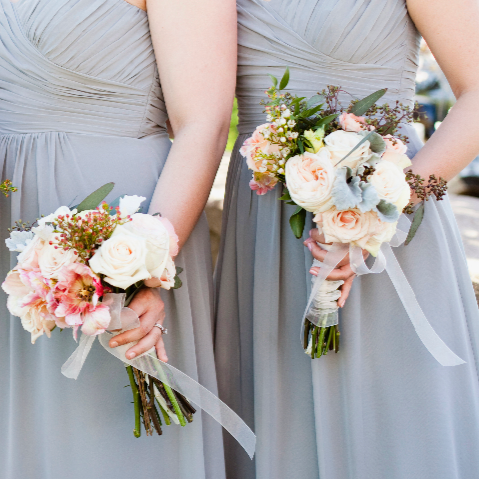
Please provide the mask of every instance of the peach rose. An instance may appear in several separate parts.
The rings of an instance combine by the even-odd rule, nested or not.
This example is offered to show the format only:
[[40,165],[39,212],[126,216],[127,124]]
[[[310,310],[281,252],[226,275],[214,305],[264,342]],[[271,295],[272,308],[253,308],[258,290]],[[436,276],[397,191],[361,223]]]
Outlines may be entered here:
[[335,242],[344,243],[349,243],[360,247],[365,248],[369,239],[377,232],[378,225],[377,220],[377,215],[372,212],[363,213],[358,209],[354,209],[343,211],[338,211],[334,208],[317,215],[314,220],[324,235],[327,243]]
[[359,117],[351,113],[344,112],[339,116],[338,121],[342,129],[348,132],[358,132],[365,129],[367,125],[366,126],[366,121],[363,116]]
[[334,168],[331,162],[331,156],[329,152],[326,148],[322,148],[315,154],[307,152],[289,159],[286,164],[286,181],[288,190],[294,202],[308,211],[316,213],[325,210],[332,206],[331,193],[335,177]]
[[393,204],[397,207],[399,212],[409,203],[411,192],[404,173],[401,168],[390,162],[386,161],[381,161],[376,165],[374,173],[369,178],[370,183],[374,186],[379,198]]
[[258,153],[262,153],[266,155],[276,154],[279,155],[280,153],[279,145],[272,144],[263,134],[264,130],[271,130],[274,128],[272,124],[267,123],[257,127],[251,137],[246,140],[240,150],[241,155],[246,158],[247,164],[250,169],[256,172],[259,172],[262,165],[262,158],[257,160],[255,158]]

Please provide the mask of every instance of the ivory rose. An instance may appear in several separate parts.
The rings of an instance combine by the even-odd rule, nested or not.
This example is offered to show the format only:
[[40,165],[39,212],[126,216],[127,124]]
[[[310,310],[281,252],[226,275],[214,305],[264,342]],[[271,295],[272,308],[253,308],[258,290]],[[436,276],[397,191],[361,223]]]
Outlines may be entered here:
[[412,165],[411,160],[406,156],[407,147],[401,140],[390,135],[387,135],[383,137],[386,144],[386,150],[383,155],[382,159],[394,164],[402,170]]
[[57,279],[60,271],[62,267],[73,263],[78,260],[78,255],[75,255],[74,250],[68,250],[66,251],[56,245],[57,241],[56,235],[52,234],[49,238],[38,251],[38,265],[44,277],[53,279]]
[[166,264],[166,266],[162,274],[159,278],[161,283],[160,287],[164,289],[168,290],[174,287],[175,283],[176,272],[176,268],[173,259],[169,258]]
[[364,116],[359,117],[351,113],[344,112],[339,116],[338,121],[342,129],[348,132],[358,132],[365,129],[367,126]]
[[362,136],[353,132],[347,132],[342,130],[338,130],[325,137],[324,142],[331,155],[331,161],[334,166],[344,167],[347,166],[353,169],[357,168],[359,164],[366,160],[371,154],[369,141],[366,141],[358,148],[346,159],[342,161],[358,143],[364,140]]
[[[177,245],[177,238],[174,232],[173,226],[168,221],[157,216],[153,216],[146,214],[141,214],[137,213],[132,216],[132,221],[125,224],[123,227],[138,237],[144,238],[147,251],[145,265],[151,277],[159,278],[163,273],[169,257],[171,253],[177,254],[178,250]],[[172,248],[170,253],[170,244]],[[174,237],[169,234],[173,233]],[[175,244],[171,245],[172,241]]]
[[354,209],[343,211],[338,211],[333,208],[317,215],[314,220],[324,235],[327,243],[336,242],[345,243],[349,243],[365,248],[369,239],[376,233],[377,227],[377,215],[372,212],[363,213],[358,209]]
[[331,156],[327,148],[321,148],[317,154],[307,152],[289,159],[286,164],[286,179],[288,190],[294,202],[308,211],[316,213],[316,212],[323,211],[332,205],[331,192],[335,176],[334,168],[331,162]]
[[370,184],[373,185],[380,199],[384,200],[395,205],[400,213],[409,202],[411,194],[411,192],[404,173],[401,169],[392,163],[387,161],[380,161],[375,167],[375,171],[369,178]]
[[38,257],[39,257],[39,253],[44,246],[45,242],[39,236],[35,236],[32,241],[29,242],[24,250],[17,256],[18,266],[16,266],[20,269],[27,270],[35,269],[39,268]]
[[104,280],[114,286],[124,289],[139,281],[152,278],[146,266],[146,260],[148,252],[146,239],[132,232],[124,225],[118,225],[109,240],[106,240],[89,261],[90,268],[97,274],[105,274]]
[[397,229],[397,222],[395,223],[381,222],[378,217],[377,222],[376,233],[370,237],[364,248],[374,256],[378,254],[382,244],[390,242],[395,234]]
[[262,153],[266,155],[280,155],[279,145],[272,144],[263,134],[264,130],[272,131],[274,127],[271,124],[267,123],[257,127],[251,137],[246,140],[240,150],[241,155],[246,158],[247,164],[250,169],[256,172],[259,172],[262,165],[262,158],[255,159],[258,153]]

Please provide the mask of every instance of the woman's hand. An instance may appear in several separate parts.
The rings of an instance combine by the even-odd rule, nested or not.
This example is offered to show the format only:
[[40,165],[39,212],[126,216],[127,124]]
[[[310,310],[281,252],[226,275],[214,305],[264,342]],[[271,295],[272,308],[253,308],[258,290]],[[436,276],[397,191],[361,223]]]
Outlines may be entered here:
[[153,327],[157,323],[163,324],[165,317],[164,303],[160,296],[160,290],[151,288],[145,287],[140,289],[131,302],[128,307],[132,309],[138,316],[140,320],[140,327],[135,329],[130,330],[116,336],[110,340],[109,344],[112,348],[135,341],[139,341],[136,345],[127,351],[126,356],[129,360],[137,357],[155,346],[158,358],[164,362],[168,361],[161,331],[158,327]]
[[[343,280],[344,284],[340,287],[341,295],[338,301],[338,306],[342,308],[344,305],[349,295],[354,279],[356,275],[351,268],[350,263],[349,252],[326,279],[333,281]],[[320,234],[317,228],[310,231],[310,237],[303,244],[308,247],[315,259],[322,262],[326,258],[327,251],[320,248],[317,243],[321,243],[326,244],[324,235]],[[317,277],[320,270],[320,267],[312,267],[309,272]],[[368,257],[369,253],[363,249],[363,256],[365,260]]]

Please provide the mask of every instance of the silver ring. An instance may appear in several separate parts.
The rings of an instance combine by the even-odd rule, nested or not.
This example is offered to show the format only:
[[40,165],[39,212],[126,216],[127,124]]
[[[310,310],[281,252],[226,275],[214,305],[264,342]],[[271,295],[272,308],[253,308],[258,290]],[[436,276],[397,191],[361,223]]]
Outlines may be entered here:
[[163,335],[164,335],[168,334],[168,330],[163,326],[159,323],[157,323],[154,326],[154,327],[158,327],[160,330],[162,334]]

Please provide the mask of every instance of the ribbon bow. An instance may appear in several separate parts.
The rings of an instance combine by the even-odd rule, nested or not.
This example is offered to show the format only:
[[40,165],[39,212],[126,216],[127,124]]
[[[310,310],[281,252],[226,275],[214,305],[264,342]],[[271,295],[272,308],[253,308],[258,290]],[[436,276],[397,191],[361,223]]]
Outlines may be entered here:
[[[109,293],[104,296],[104,300],[109,306],[112,319],[109,326],[109,330],[98,336],[100,344],[111,354],[123,362],[157,379],[180,393],[206,412],[231,434],[245,450],[252,459],[254,455],[256,442],[256,436],[240,417],[215,395],[186,374],[170,365],[158,359],[153,350],[147,352],[131,360],[126,358],[125,353],[134,343],[119,346],[113,349],[109,347],[109,340],[113,334],[119,334],[118,330],[124,331],[136,328],[140,325],[139,318],[133,310],[124,306],[125,294],[117,294]],[[96,336],[89,336],[82,334],[78,347],[61,368],[62,373],[68,378],[77,379],[80,372],[95,340]]]
[[433,328],[419,305],[414,292],[393,252],[392,247],[397,247],[403,244],[406,239],[410,223],[405,215],[401,215],[396,233],[391,242],[383,244],[371,269],[365,264],[361,248],[341,243],[334,243],[329,250],[324,260],[320,265],[321,267],[312,289],[302,321],[303,325],[312,303],[322,284],[337,265],[349,252],[351,268],[358,275],[374,273],[380,273],[386,270],[411,321],[419,338],[430,353],[443,366],[454,366],[466,363],[450,349],[438,335]]

